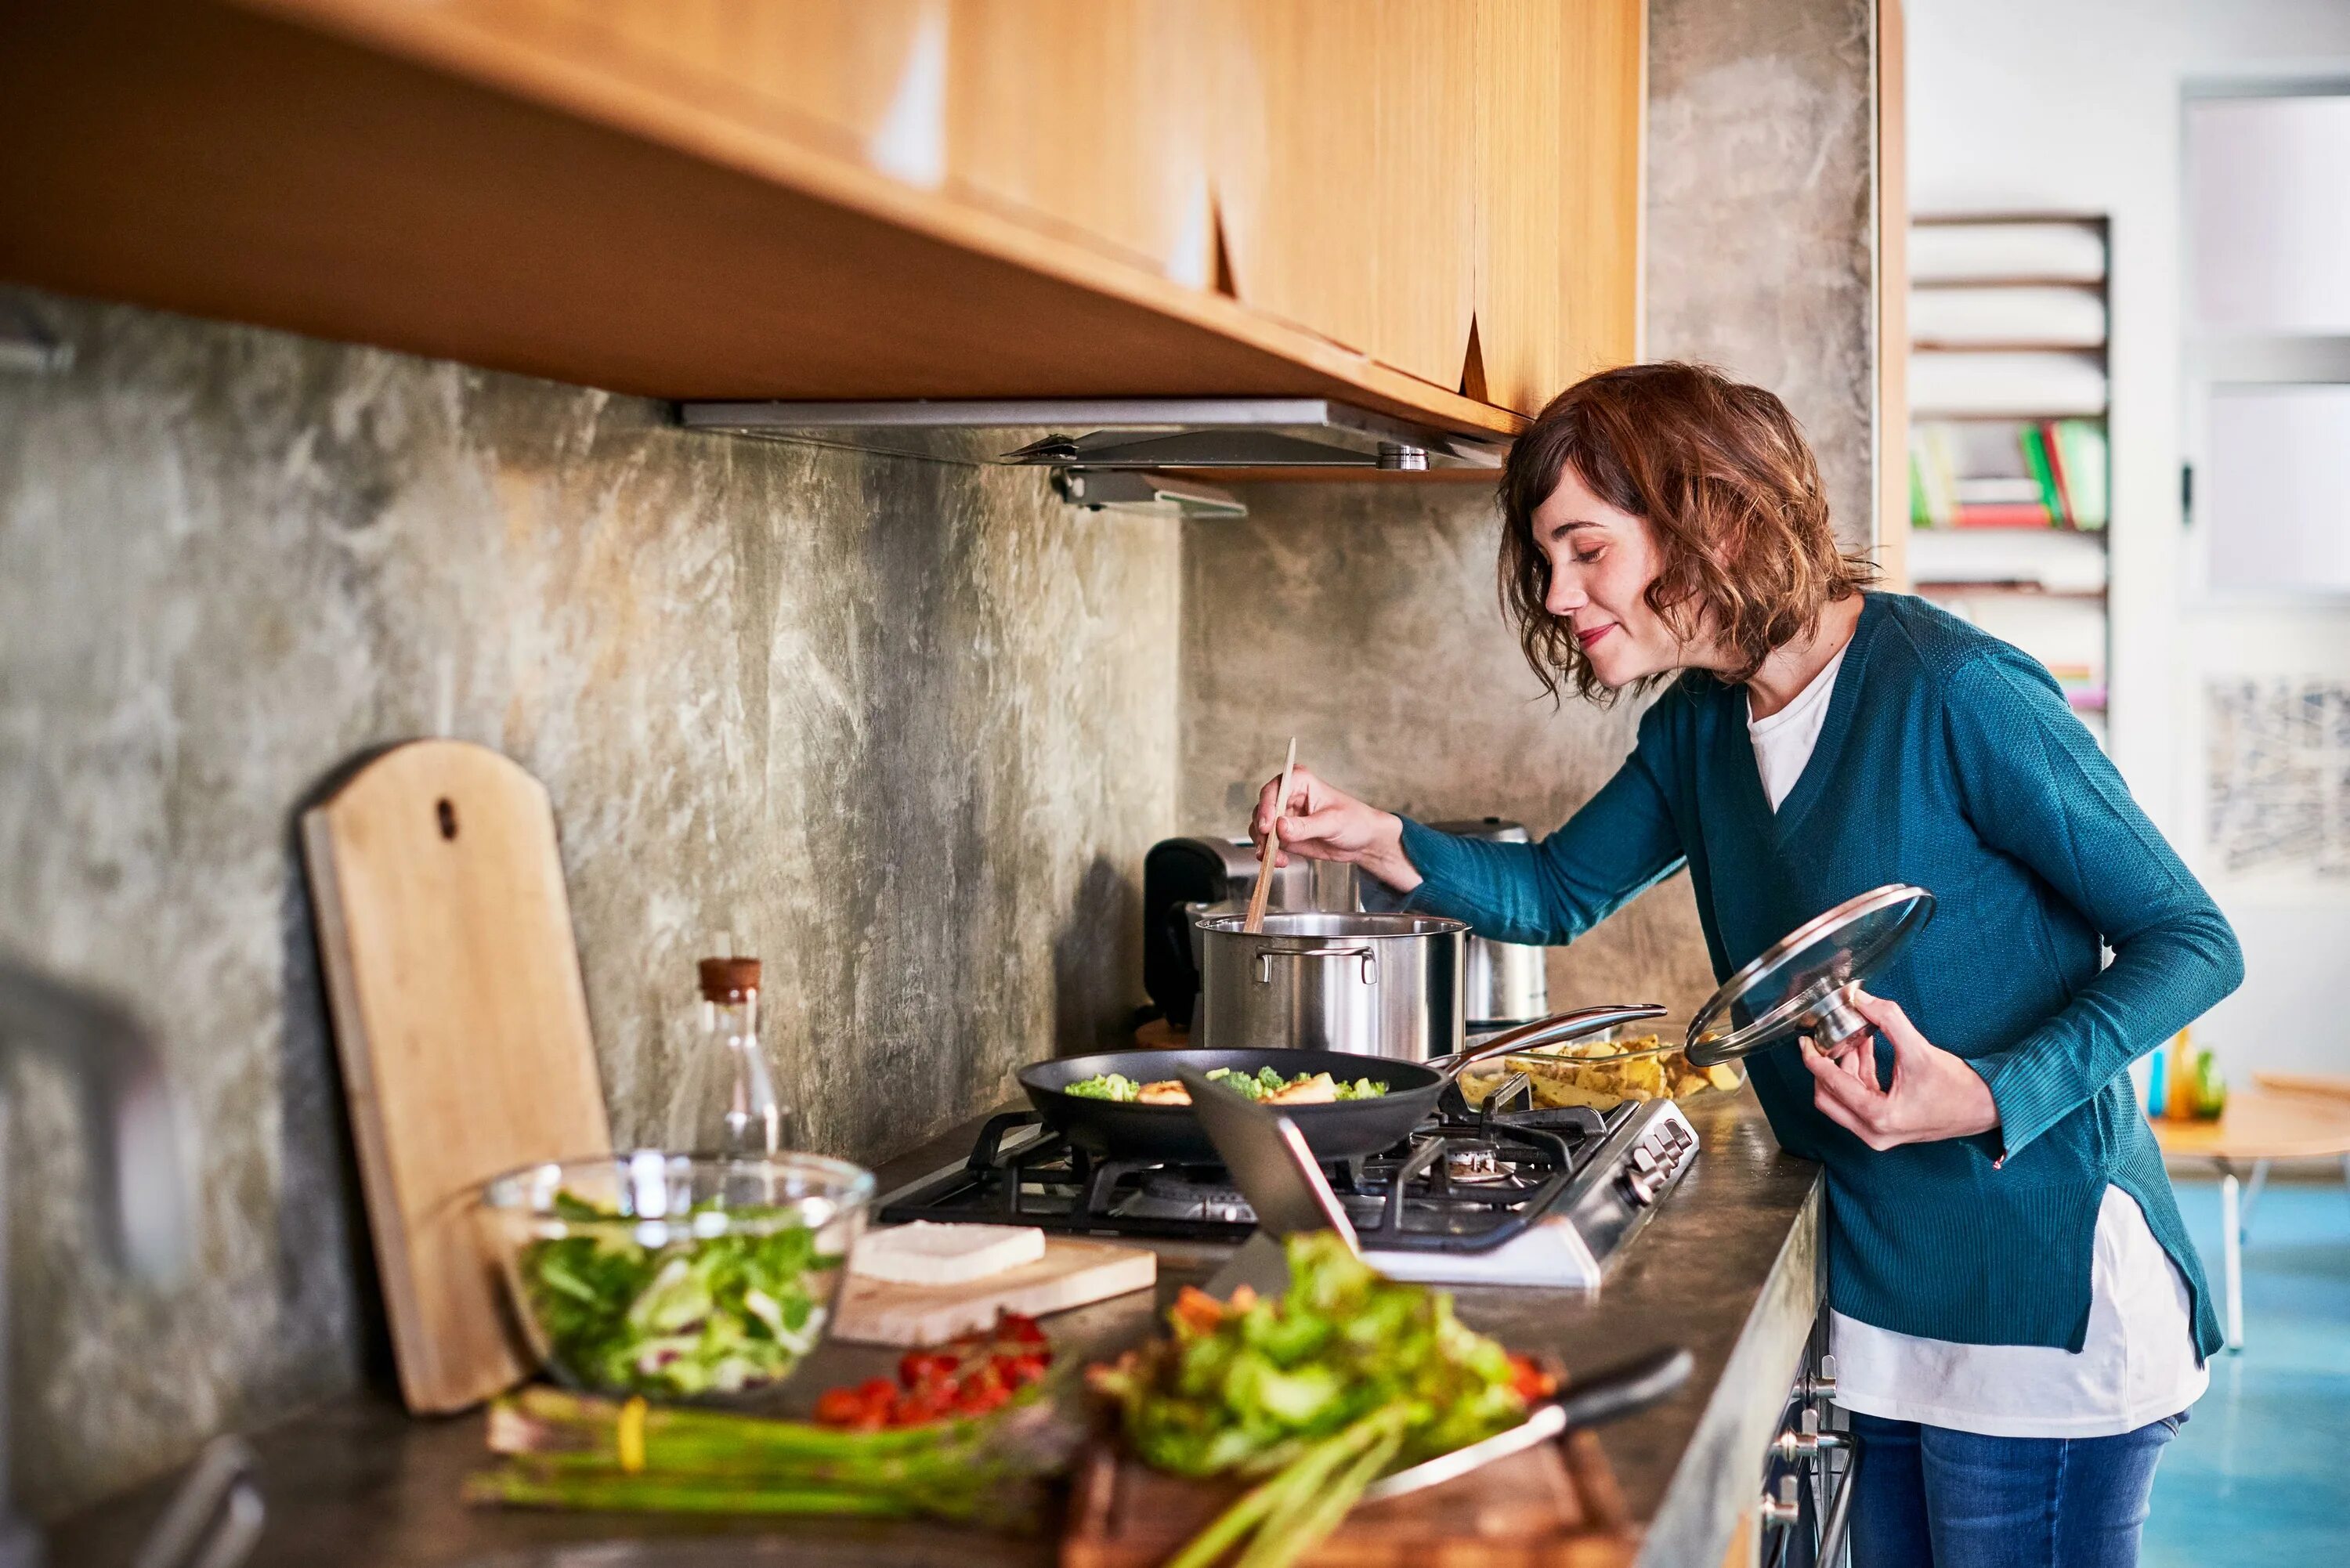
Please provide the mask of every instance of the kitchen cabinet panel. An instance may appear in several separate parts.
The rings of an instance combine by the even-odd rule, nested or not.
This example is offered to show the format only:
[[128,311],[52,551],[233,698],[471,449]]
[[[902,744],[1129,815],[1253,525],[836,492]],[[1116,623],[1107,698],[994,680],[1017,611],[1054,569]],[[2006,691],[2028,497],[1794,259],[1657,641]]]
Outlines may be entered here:
[[1208,282],[1210,245],[1203,105],[1195,84],[1205,47],[1198,0],[1154,0],[1108,6],[1074,0],[450,0],[442,8],[453,25],[546,52],[647,94],[675,95],[951,201],[976,204],[1197,286]]
[[1106,6],[1094,0],[956,0],[948,36],[947,193],[1085,237],[1180,283],[1204,289],[1212,285],[1213,235],[1209,169],[1207,84],[1213,78],[1213,40],[1204,27],[1214,13],[1203,0],[1139,0]]
[[1558,163],[1563,175],[1562,209],[1568,233],[1561,256],[1565,305],[1564,378],[1569,381],[1599,368],[1637,361],[1641,356],[1641,167],[1646,110],[1647,0],[1572,0],[1566,6],[1565,115]]
[[1374,114],[1377,160],[1373,202],[1378,309],[1367,348],[1376,358],[1450,388],[1461,383],[1474,305],[1475,190],[1468,172],[1474,168],[1476,145],[1474,36],[1468,7],[1388,0],[1379,19],[1378,96]]
[[1476,10],[1478,238],[1475,306],[1485,398],[1500,405],[1530,414],[1571,381],[1598,368],[1634,361],[1639,355],[1640,126],[1645,111],[1645,5],[1642,0],[1481,0]]
[[1558,277],[1566,233],[1557,163],[1541,151],[1563,146],[1565,17],[1560,0],[1480,0],[1476,22],[1477,153],[1474,173],[1477,237],[1473,302],[1482,385],[1471,393],[1520,411],[1532,410],[1564,384],[1565,297]]
[[[837,156],[864,156],[908,94],[920,99],[925,52],[943,18],[941,0],[795,0],[785,6],[754,0],[444,0],[437,6],[449,26],[555,55],[577,68],[630,81],[640,92],[681,94],[809,141]],[[356,18],[369,7],[330,0],[299,0],[285,8],[327,20],[338,14]]]
[[[1158,0],[1120,6],[1015,6],[1011,0],[804,0],[786,8],[725,0],[94,0],[0,16],[0,278],[653,396],[809,399],[1295,395],[1333,398],[1457,431],[1513,434],[1517,416],[1458,394],[1475,225],[1450,215],[1474,127],[1430,17],[1341,5],[1253,9],[1232,0]],[[1235,296],[1216,287],[1214,226],[1200,196],[1247,155],[1258,171],[1235,184],[1264,281]],[[1294,32],[1266,58],[1232,47],[1232,28]],[[1304,168],[1266,171],[1268,126],[1308,127],[1281,144]],[[1309,26],[1340,51],[1326,61],[1302,53]],[[1271,212],[1266,195],[1295,192],[1303,213]],[[1378,103],[1402,106],[1384,132],[1368,117]],[[1361,17],[1395,21],[1387,47]],[[1409,171],[1385,188],[1361,169]]]
[[1466,350],[1474,261],[1474,204],[1461,172],[1472,165],[1475,140],[1471,42],[1463,8],[1411,4],[1411,0],[1299,0],[1282,5],[1230,4],[1220,10],[1215,190],[1238,297],[1251,306],[1447,388],[1458,386]]

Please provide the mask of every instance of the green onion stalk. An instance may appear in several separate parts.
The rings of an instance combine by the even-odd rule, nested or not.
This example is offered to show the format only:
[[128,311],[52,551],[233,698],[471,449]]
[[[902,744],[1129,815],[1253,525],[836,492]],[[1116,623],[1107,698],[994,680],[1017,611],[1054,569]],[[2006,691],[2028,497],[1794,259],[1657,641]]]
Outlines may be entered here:
[[864,1431],[702,1409],[650,1407],[536,1386],[499,1398],[489,1414],[489,1446],[502,1462],[468,1479],[463,1492],[468,1501],[518,1506],[695,1513],[785,1514],[896,1518],[922,1515],[1002,1524],[1022,1523],[1035,1501],[1023,1483],[1057,1464],[1070,1441],[1041,1385],[988,1417],[944,1420],[907,1428]]
[[1249,1543],[1234,1568],[1286,1568],[1305,1556],[1337,1528],[1365,1490],[1393,1460],[1416,1414],[1409,1403],[1396,1403],[1373,1411],[1333,1436],[1310,1445],[1280,1470],[1240,1498],[1169,1562],[1165,1568],[1207,1568],[1246,1538]]

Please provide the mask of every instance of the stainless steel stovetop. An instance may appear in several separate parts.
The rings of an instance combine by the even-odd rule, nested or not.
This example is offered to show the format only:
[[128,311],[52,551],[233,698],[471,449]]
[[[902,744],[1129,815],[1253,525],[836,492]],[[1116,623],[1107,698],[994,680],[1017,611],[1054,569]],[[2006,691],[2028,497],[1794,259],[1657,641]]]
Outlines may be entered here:
[[[1605,1114],[1580,1107],[1499,1112],[1458,1106],[1431,1118],[1395,1148],[1367,1159],[1331,1162],[1324,1168],[1368,1259],[1391,1277],[1425,1282],[1588,1289],[1598,1286],[1612,1262],[1687,1172],[1699,1150],[1696,1132],[1677,1106],[1663,1100],[1619,1106]],[[1103,1158],[1042,1127],[1034,1112],[1013,1112],[991,1119],[970,1156],[883,1196],[877,1218],[889,1224],[920,1220],[1031,1225],[1055,1232],[1140,1240],[1212,1256],[1233,1249],[1253,1231],[1255,1216],[1222,1168]]]

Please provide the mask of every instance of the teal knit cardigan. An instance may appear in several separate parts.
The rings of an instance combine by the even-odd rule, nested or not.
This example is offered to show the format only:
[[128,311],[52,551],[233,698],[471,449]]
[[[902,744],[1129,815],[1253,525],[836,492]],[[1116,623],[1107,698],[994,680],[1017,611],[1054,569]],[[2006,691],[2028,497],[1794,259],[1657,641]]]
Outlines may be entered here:
[[1929,1041],[1967,1059],[1990,1086],[2002,1123],[1991,1134],[1874,1151],[1814,1108],[1813,1080],[1791,1044],[1751,1058],[1752,1080],[1781,1145],[1827,1169],[1831,1304],[1845,1315],[1904,1334],[1966,1343],[2082,1347],[2089,1314],[2094,1226],[2109,1183],[2131,1194],[2190,1288],[2198,1353],[2209,1356],[2222,1342],[2207,1283],[2125,1068],[2241,983],[2242,956],[2225,918],[2142,812],[2043,666],[2015,649],[1913,597],[1868,594],[1810,763],[1774,814],[1763,791],[1746,725],[1746,692],[1695,673],[1679,678],[1643,716],[1635,750],[1610,781],[1563,827],[1537,845],[1472,842],[1406,820],[1402,847],[1425,879],[1407,906],[1458,917],[1501,941],[1564,944],[1686,864],[1716,975],[1725,978],[1784,933],[1845,898],[1889,882],[1917,883],[1938,896],[1935,919],[1869,989],[1899,1003]]

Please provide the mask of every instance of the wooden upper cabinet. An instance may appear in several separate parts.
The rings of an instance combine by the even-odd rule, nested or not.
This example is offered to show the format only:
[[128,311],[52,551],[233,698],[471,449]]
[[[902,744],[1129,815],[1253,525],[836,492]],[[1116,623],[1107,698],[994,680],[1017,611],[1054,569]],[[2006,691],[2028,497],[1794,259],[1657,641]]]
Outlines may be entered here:
[[1476,39],[1478,130],[1474,182],[1479,215],[1475,300],[1483,399],[1530,415],[1564,387],[1594,369],[1637,360],[1640,343],[1640,174],[1645,93],[1645,0],[1478,0]]
[[[775,131],[920,190],[1000,213],[1197,287],[1210,282],[1211,243],[1201,70],[1211,42],[1199,26],[1207,6],[1186,0],[1105,5],[1093,0],[442,0],[449,17],[484,35],[561,55],[644,93],[683,95],[712,110]],[[364,0],[292,0],[314,11],[350,8]]]
[[690,399],[1296,395],[1336,398],[1458,431],[1505,435],[1572,374],[1637,353],[1642,0],[85,0],[0,10],[0,278],[370,343],[629,391]]
[[1468,346],[1475,249],[1474,193],[1468,180],[1475,140],[1468,8],[1401,0],[1295,0],[1270,5],[1234,0],[1219,9],[1214,190],[1235,291],[1241,301],[1442,387],[1459,387]]
[[948,192],[958,199],[995,204],[1008,213],[1091,240],[1189,287],[1210,288],[1214,264],[1206,84],[1213,68],[1213,40],[1201,25],[1207,7],[1191,0],[958,0],[935,14],[950,16],[946,104]]

